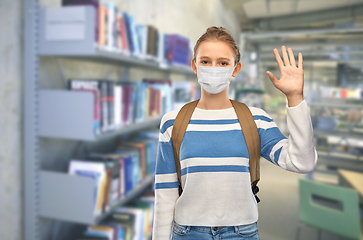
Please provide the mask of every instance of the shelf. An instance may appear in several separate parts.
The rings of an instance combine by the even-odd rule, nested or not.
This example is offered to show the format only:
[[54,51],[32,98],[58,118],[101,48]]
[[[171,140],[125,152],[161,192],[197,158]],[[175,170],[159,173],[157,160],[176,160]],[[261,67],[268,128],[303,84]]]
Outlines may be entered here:
[[117,202],[111,205],[109,210],[105,213],[95,219],[95,223],[97,223],[103,220],[109,216],[111,214],[112,214],[115,209],[120,206],[123,205],[127,204],[128,202],[132,200],[140,194],[145,190],[154,182],[155,175],[153,174],[148,174],[150,175],[146,176],[142,183],[137,186],[130,192],[125,196],[120,198]]
[[[50,36],[49,29],[53,26],[46,28],[53,23],[46,20],[47,11],[53,11],[53,8],[42,8],[40,12],[40,19],[39,50],[38,52],[39,56],[46,56],[61,57],[79,60],[118,65],[141,68],[152,69],[170,73],[177,73],[195,77],[196,75],[190,66],[178,65],[167,65],[164,67],[160,65],[158,61],[151,59],[143,59],[138,57],[126,55],[120,52],[103,50],[98,48],[95,39],[95,11],[93,7],[89,6],[78,7],[80,12],[83,9],[84,17],[76,27],[84,33],[83,36],[79,36],[79,34],[74,32],[68,32],[64,34],[65,36],[54,39],[58,35]],[[68,11],[70,10],[58,8],[58,11]],[[62,25],[57,27],[62,30]]]
[[266,92],[262,89],[258,88],[242,88],[240,89],[235,90],[239,93],[250,92],[251,92],[263,94]]
[[146,128],[155,127],[160,124],[161,116],[147,118],[143,121],[127,125],[117,129],[109,130],[96,135],[94,128],[94,117],[93,113],[94,109],[94,103],[93,94],[90,92],[86,92],[63,90],[39,90],[39,127],[38,136],[43,137],[69,139],[77,140],[94,141],[122,134],[132,133],[132,132]]
[[348,108],[363,109],[363,104],[347,104],[335,103],[323,102],[325,103],[319,102],[313,102],[309,103],[309,106],[314,107],[322,107],[339,108]]
[[337,152],[337,151],[329,153],[329,152],[321,150],[316,151],[318,152],[319,157],[326,157],[330,158],[341,159],[344,161],[354,161],[354,162],[358,160],[359,161],[362,163],[363,163],[363,157],[362,157],[355,155],[343,152]]
[[329,155],[325,152],[318,151],[318,159],[317,164],[320,165],[325,165],[329,167],[330,168],[339,168],[363,172],[363,158],[352,155],[344,154],[339,154],[335,153]]
[[[191,66],[177,65],[168,66],[164,67],[160,67],[159,63],[156,61],[148,59],[143,59],[132,56],[128,56],[118,53],[98,49],[94,48],[91,53],[78,53],[74,52],[66,54],[61,54],[57,55],[52,53],[52,56],[64,57],[70,59],[86,61],[102,63],[117,65],[122,64],[122,66],[135,67],[141,68],[152,69],[170,73],[177,73],[192,76],[196,76],[196,75],[191,68]],[[46,57],[46,54],[41,55]]]
[[363,141],[363,133],[356,132],[352,132],[339,130],[333,130],[329,131],[325,130],[314,130],[314,134],[318,136],[326,137],[331,136],[337,136],[351,138],[362,138]]
[[84,224],[96,224],[108,217],[116,208],[127,203],[132,200],[145,190],[154,180],[154,174],[149,175],[137,186],[125,196],[121,197],[118,201],[111,206],[107,212],[95,217],[94,214],[94,181],[90,178],[79,176],[70,175],[66,173],[62,173],[47,171],[40,171],[40,208],[39,212],[41,217],[61,220]]

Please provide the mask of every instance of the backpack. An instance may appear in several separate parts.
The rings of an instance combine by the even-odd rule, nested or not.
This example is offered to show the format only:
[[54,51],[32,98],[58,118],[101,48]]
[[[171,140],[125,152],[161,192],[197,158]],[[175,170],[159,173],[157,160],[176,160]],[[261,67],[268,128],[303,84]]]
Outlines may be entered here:
[[[243,103],[231,99],[230,100],[235,110],[244,135],[248,150],[249,154],[249,164],[251,181],[251,185],[252,191],[258,203],[261,200],[255,195],[259,190],[257,184],[260,179],[260,140],[258,130],[253,118],[253,116],[248,107],[248,106]],[[176,117],[174,121],[172,133],[172,143],[174,151],[174,155],[179,185],[179,197],[183,191],[181,186],[180,163],[179,157],[180,149],[181,144],[186,130],[193,112],[196,106],[200,99],[187,103],[181,108]]]

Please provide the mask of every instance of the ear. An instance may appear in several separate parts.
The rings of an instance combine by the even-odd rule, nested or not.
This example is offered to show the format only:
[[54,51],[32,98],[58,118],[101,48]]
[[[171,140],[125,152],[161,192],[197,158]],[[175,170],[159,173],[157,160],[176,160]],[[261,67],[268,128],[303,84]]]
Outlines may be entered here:
[[236,77],[240,71],[241,69],[241,63],[239,62],[238,61],[237,65],[234,70],[232,74],[233,77]]
[[191,61],[191,66],[193,70],[195,73],[196,75],[197,73],[197,69],[193,58]]

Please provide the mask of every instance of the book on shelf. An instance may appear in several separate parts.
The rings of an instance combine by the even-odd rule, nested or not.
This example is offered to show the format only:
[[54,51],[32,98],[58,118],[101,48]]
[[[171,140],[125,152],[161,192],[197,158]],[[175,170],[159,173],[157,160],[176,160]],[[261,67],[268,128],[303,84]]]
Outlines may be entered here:
[[128,56],[130,55],[130,49],[128,41],[127,33],[127,29],[126,29],[124,17],[122,13],[118,13],[119,29],[119,37],[121,40],[121,44],[119,45],[122,45],[121,50],[122,53]]
[[146,176],[155,173],[156,152],[157,148],[158,138],[154,138],[150,137],[149,138],[143,137],[140,135],[137,137],[126,140],[121,141],[117,148],[116,152],[121,154],[131,155],[131,159],[130,168],[132,169],[127,170],[127,167],[123,168],[133,174],[133,177],[129,179],[130,185],[131,189],[142,182]]
[[128,141],[130,140],[121,142],[119,146],[118,145],[118,149],[132,149],[137,150],[139,151],[140,161],[140,179],[142,180],[146,177],[147,173],[147,160],[146,153],[145,149],[146,149],[145,143],[133,141]]
[[126,141],[122,141],[115,152],[105,153],[91,152],[83,160],[75,159],[71,159],[69,166],[68,173],[72,175],[76,175],[93,178],[95,183],[94,206],[94,215],[97,216],[108,211],[112,205],[118,201],[121,197],[125,196],[137,186],[141,183],[144,178],[149,174],[153,174],[155,170],[155,166],[157,142],[158,140],[154,138],[146,138],[138,137]]
[[157,28],[152,25],[147,25],[147,36],[148,38],[147,43],[147,47],[146,51],[149,58],[151,59],[155,59],[156,55],[157,30],[158,32]]
[[94,95],[94,130],[97,135],[100,131],[101,111],[101,102],[99,84],[97,81],[86,81],[72,79],[68,81],[68,89],[75,91],[89,91],[93,93]]
[[141,24],[136,24],[136,30],[137,34],[136,35],[139,43],[140,49],[140,54],[141,58],[146,59],[147,57],[147,27]]
[[[120,11],[114,2],[83,1],[79,1],[66,1],[62,7],[57,9],[57,13],[60,22],[66,22],[68,16],[67,12],[73,8],[78,8],[78,17],[85,21],[81,25],[76,22],[70,22],[61,26],[64,32],[61,36],[55,35],[60,41],[56,41],[50,42],[49,39],[45,39],[44,48],[41,48],[40,53],[49,54],[60,54],[56,49],[61,49],[63,44],[67,44],[70,54],[76,53],[79,48],[80,54],[97,54],[97,50],[118,54],[128,57],[132,56],[142,60],[150,60],[156,64],[155,67],[166,68],[170,65],[182,66],[190,68],[190,62],[193,55],[191,44],[189,39],[179,34],[170,34],[161,31],[151,24],[142,24],[135,22],[135,16],[130,13]],[[80,32],[88,32],[89,24],[94,28],[94,32],[92,41],[85,38],[85,34],[81,35]],[[83,41],[64,42],[64,39],[78,39]],[[49,27],[49,23],[45,18],[40,23]],[[67,28],[79,28],[81,31],[67,31]],[[50,13],[52,8],[45,8],[45,14]],[[74,44],[75,48],[74,52],[70,46]],[[91,7],[95,11],[88,11]]]
[[133,214],[122,214],[114,213],[105,221],[109,222],[113,222],[112,223],[118,224],[124,228],[125,230],[125,240],[131,240],[135,239],[135,215]]
[[114,232],[115,232],[113,227],[109,226],[96,225],[92,225],[88,227],[86,232],[85,233],[85,234],[90,236],[95,235],[102,236],[102,235],[108,239],[115,239]]
[[323,98],[328,98],[347,99],[363,99],[363,88],[345,88],[341,87],[325,86],[319,86],[320,96]]
[[173,96],[173,91],[172,86],[173,82],[169,79],[155,79],[145,78],[141,81],[147,85],[145,86],[155,89],[157,92],[153,102],[152,97],[148,99],[150,103],[152,102],[155,104],[152,109],[149,110],[155,115],[156,114],[161,116],[168,112],[172,110],[173,101],[172,94]]
[[128,151],[121,151],[114,153],[92,153],[87,156],[87,160],[96,161],[102,161],[108,165],[113,165],[110,184],[107,189],[109,197],[104,199],[110,199],[110,201],[104,203],[107,207],[116,201],[122,196],[127,195],[140,181],[140,177],[138,176],[140,171],[138,165],[139,159],[135,159],[138,157],[138,152],[136,150],[128,149]]
[[127,144],[131,144],[131,146],[140,146],[140,151],[144,151],[145,159],[145,175],[149,175],[155,172],[155,167],[156,145],[158,141],[156,139],[148,138],[147,138],[138,137],[130,139],[126,144],[127,147]]
[[113,122],[109,120],[114,116],[110,113],[115,110],[111,109],[113,106],[113,82],[108,80],[90,79],[68,79],[68,88],[71,90],[90,89],[95,90],[95,101],[94,106],[95,118],[95,133],[98,134],[109,129]]
[[81,236],[76,238],[76,240],[80,240],[82,239],[86,240],[93,239],[100,239],[115,240],[119,240],[128,239],[124,237],[127,237],[126,232],[127,232],[126,227],[123,226],[119,224],[110,222],[109,223],[105,222],[97,225],[91,225],[87,227],[86,231],[83,232]]
[[112,2],[103,3],[107,10],[105,15],[107,16],[106,19],[107,23],[106,21],[107,27],[106,25],[107,31],[107,41],[106,48],[111,51],[114,49],[118,49],[117,42],[117,35],[118,31],[117,26],[118,9],[117,8],[113,2]]
[[89,91],[93,93],[94,97],[94,131],[96,135],[108,131],[120,128],[127,125],[145,121],[145,119],[160,116],[171,110],[172,102],[172,92],[170,84],[170,80],[158,79],[145,79],[141,82],[124,81],[120,82],[116,82],[111,80],[97,79],[68,79],[68,89],[74,91]]
[[135,95],[136,95],[137,88],[136,83],[131,82],[127,81],[122,81],[124,82],[117,82],[117,85],[121,87],[123,92],[122,93],[122,114],[123,118],[122,120],[124,124],[124,125],[128,125],[134,122],[134,113],[135,106],[138,102],[140,105],[140,101],[137,101],[138,100]]
[[122,110],[123,108],[122,103],[123,105],[123,96],[124,92],[122,87],[119,85],[115,84],[114,87],[114,124],[115,128],[119,128],[123,126],[123,118],[124,114]]
[[[112,214],[99,224],[88,227],[86,232],[90,235],[92,233],[100,234],[102,230],[104,235],[108,234],[109,239],[116,239],[143,240],[147,240],[151,234],[153,224],[154,208],[154,202],[146,200],[137,199],[121,207],[115,209]],[[114,238],[110,238],[112,234]]]
[[82,176],[86,177],[90,177],[94,180],[95,184],[94,205],[94,215],[97,216],[101,214],[103,206],[107,179],[107,175],[105,167],[105,164],[101,163],[87,161],[81,160],[71,160],[69,166],[68,170],[68,174]]
[[142,229],[143,235],[142,234],[143,239],[148,239],[149,235],[152,231],[153,224],[154,208],[154,201],[150,201],[138,199],[137,201],[130,202],[130,203],[126,205],[126,208],[130,207],[137,208],[141,209],[143,211],[144,219],[143,223],[140,224],[140,229]]
[[124,175],[121,176],[120,173],[122,170],[120,166],[120,161],[125,157],[119,154],[111,153],[102,153],[92,152],[86,156],[86,160],[94,162],[104,163],[106,168],[107,178],[106,188],[103,205],[103,212],[108,211],[111,204],[116,201],[120,197],[119,192],[121,182]]
[[139,152],[136,150],[127,148],[125,149],[117,149],[116,152],[118,154],[123,154],[124,156],[123,160],[121,160],[120,165],[124,178],[120,179],[121,183],[123,183],[121,186],[120,192],[120,196],[122,196],[126,195],[135,187],[140,183],[141,179],[140,161]]
[[131,225],[133,228],[133,238],[131,239],[135,240],[144,239],[142,236],[144,235],[144,224],[146,211],[143,209],[128,206],[124,206],[122,207],[116,208],[113,215],[115,218],[126,217],[130,217],[133,221]]
[[163,32],[158,31],[158,38],[157,51],[158,49],[157,55],[160,69],[161,68],[167,68],[168,64],[167,59],[167,50],[165,46],[166,46],[167,36],[168,35]]
[[190,55],[189,54],[190,49],[189,46],[189,39],[186,38],[177,34],[169,34],[166,41],[167,45],[166,46],[167,58],[169,65],[182,65],[189,66],[190,62],[191,59],[189,59]]

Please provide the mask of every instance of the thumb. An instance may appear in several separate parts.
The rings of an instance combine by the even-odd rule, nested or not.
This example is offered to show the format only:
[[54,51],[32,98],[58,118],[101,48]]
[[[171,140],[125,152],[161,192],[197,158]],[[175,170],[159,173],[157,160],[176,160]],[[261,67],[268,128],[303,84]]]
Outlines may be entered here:
[[270,79],[272,81],[274,85],[276,84],[278,80],[276,78],[270,71],[268,71],[266,72]]

